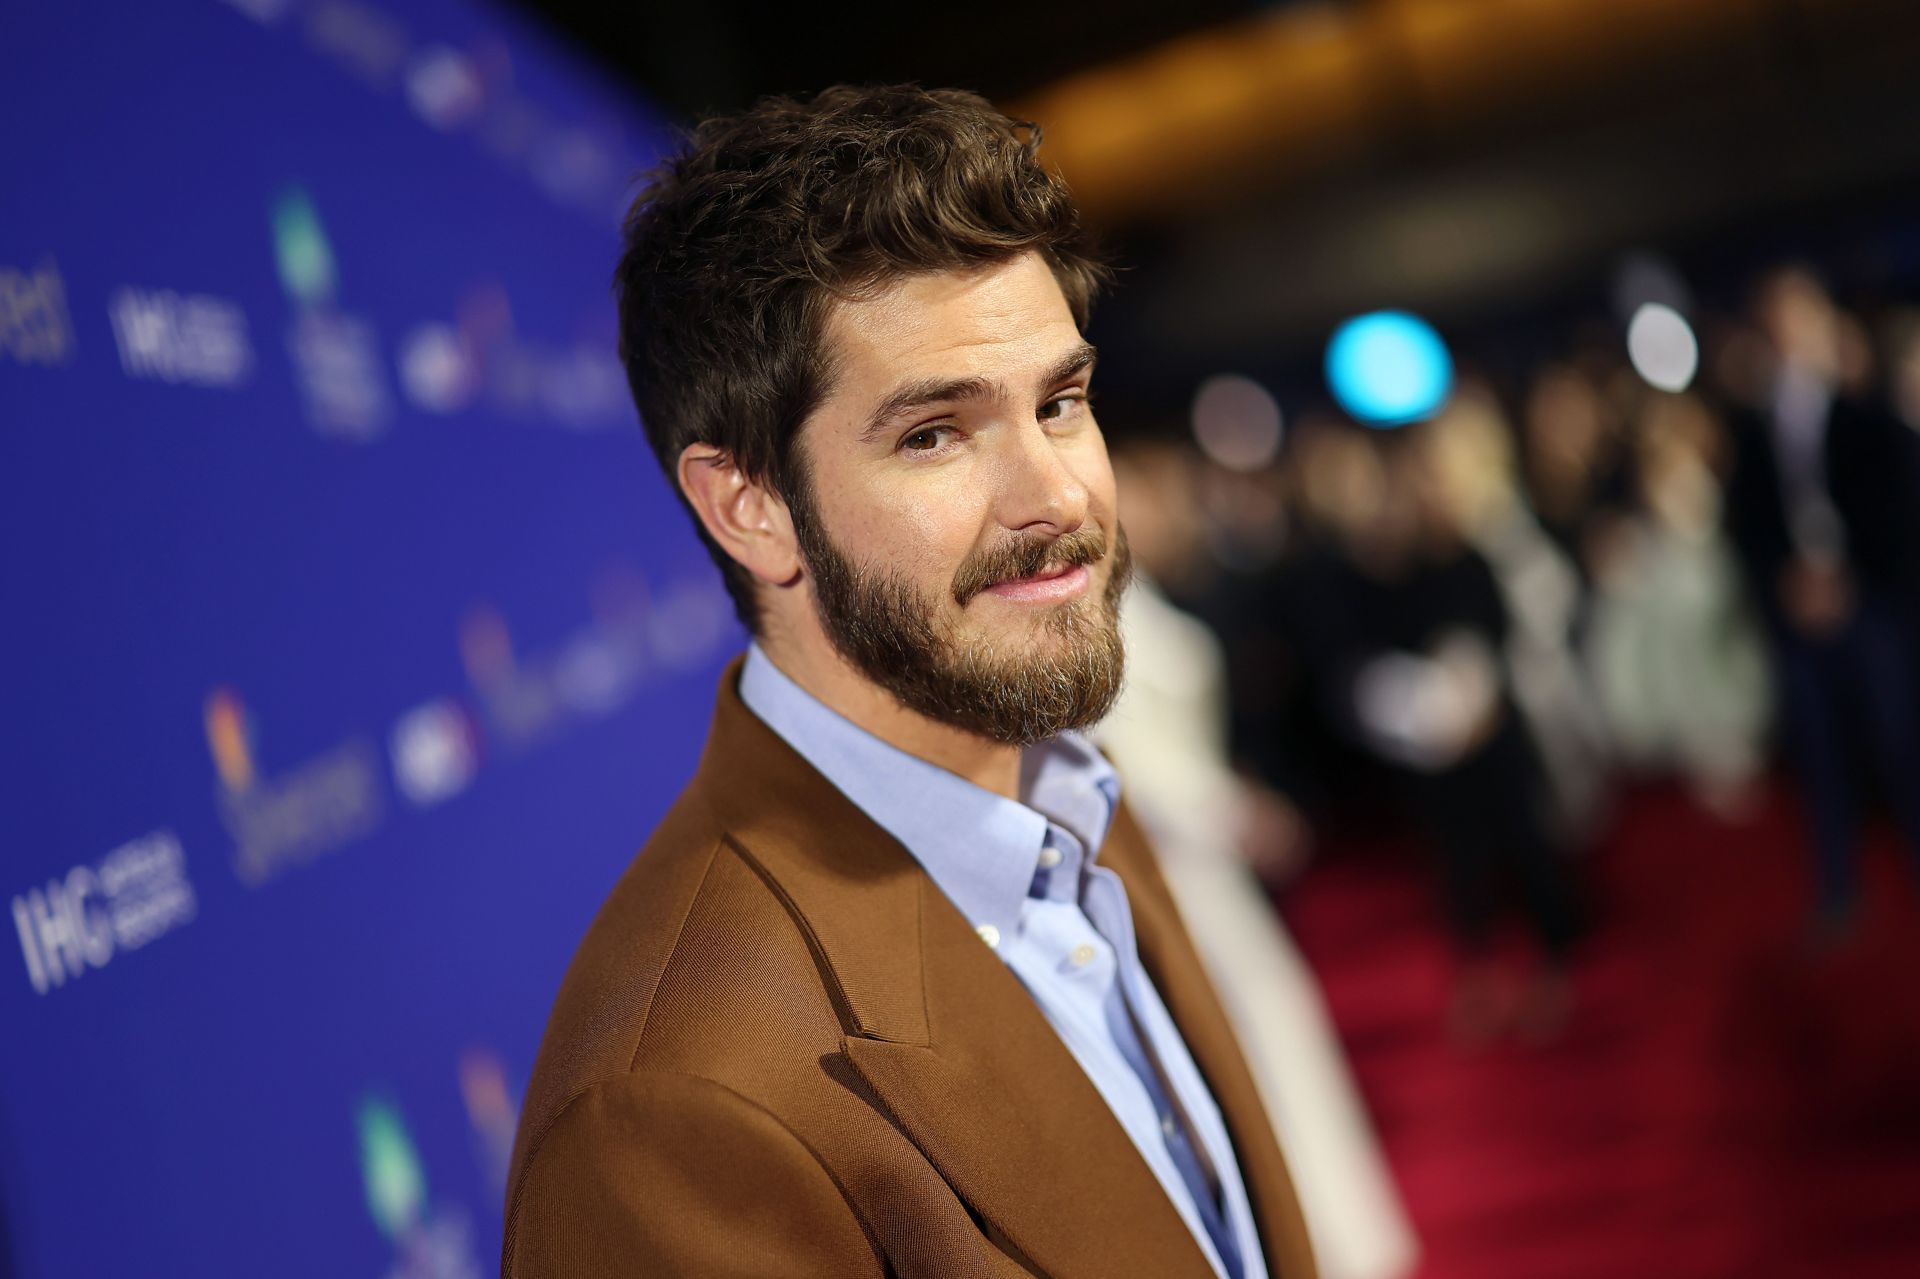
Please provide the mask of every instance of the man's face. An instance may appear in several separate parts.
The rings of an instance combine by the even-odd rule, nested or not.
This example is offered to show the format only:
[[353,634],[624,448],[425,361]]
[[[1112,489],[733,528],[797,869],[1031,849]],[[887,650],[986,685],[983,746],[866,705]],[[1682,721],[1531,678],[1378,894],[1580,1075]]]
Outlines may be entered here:
[[789,499],[819,622],[828,639],[857,669],[913,710],[984,737],[1021,746],[1098,720],[1117,696],[1123,663],[1116,616],[1129,562],[1116,518],[1113,476],[1087,395],[1093,360],[1050,269],[1036,253],[973,271],[913,276],[863,300],[836,305],[824,337],[836,365],[833,391],[801,429],[805,481]]

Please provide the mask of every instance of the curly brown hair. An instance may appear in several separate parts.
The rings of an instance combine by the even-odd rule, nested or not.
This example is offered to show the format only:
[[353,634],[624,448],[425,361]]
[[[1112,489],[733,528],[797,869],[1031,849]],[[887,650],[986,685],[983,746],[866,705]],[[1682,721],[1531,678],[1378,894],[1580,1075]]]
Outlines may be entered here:
[[[768,484],[792,505],[807,501],[805,466],[794,444],[799,426],[828,393],[835,369],[822,334],[833,301],[860,297],[909,275],[990,265],[1036,250],[1049,264],[1081,326],[1108,271],[1092,250],[1064,184],[1038,163],[1039,127],[1011,119],[971,92],[902,86],[841,86],[807,99],[769,97],[741,114],[708,119],[692,130],[684,147],[651,174],[624,221],[624,250],[615,275],[622,361],[650,444],[674,488],[679,455],[696,441],[721,449],[750,479]],[[752,577],[714,542],[696,517],[695,525],[720,569],[743,623],[759,630]]]

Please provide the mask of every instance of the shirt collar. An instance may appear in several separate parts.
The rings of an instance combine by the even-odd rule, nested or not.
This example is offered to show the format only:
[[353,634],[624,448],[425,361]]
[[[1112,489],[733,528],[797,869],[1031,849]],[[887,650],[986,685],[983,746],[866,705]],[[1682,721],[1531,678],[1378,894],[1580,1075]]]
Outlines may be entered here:
[[749,647],[739,683],[740,699],[766,724],[911,853],[971,924],[1011,936],[1049,836],[1064,856],[1055,873],[1064,877],[1077,853],[1091,862],[1109,826],[1119,795],[1118,778],[1109,762],[1080,734],[1064,733],[1023,752],[1020,774],[1021,802],[1008,799],[884,742],[833,711],[780,671],[755,643]]

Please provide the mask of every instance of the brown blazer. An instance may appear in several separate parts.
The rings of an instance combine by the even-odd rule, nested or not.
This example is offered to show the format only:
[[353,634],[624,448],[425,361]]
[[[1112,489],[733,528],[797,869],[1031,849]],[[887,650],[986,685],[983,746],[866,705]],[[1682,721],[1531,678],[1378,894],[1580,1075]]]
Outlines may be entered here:
[[[737,696],[738,661],[723,677],[710,736],[695,777],[614,889],[583,940],[554,1005],[521,1118],[507,1193],[503,1276],[999,1277],[1212,1279],[1204,1254],[1132,1142],[1027,992],[908,853],[746,708]],[[1287,1170],[1243,1059],[1138,828],[1123,807],[1099,856],[1128,886],[1142,959],[1224,1112],[1274,1279],[1313,1279],[1315,1269]]]

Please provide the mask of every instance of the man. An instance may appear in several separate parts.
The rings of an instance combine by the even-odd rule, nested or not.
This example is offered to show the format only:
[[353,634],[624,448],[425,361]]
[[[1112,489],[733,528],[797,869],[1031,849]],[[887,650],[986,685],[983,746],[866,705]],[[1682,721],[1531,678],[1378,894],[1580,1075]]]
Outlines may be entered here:
[[1286,1170],[1236,1045],[1105,761],[1074,731],[1098,720],[1119,690],[1117,612],[1128,571],[1106,452],[1088,403],[1094,354],[1079,330],[1100,278],[1063,189],[1036,164],[1037,136],[968,93],[839,88],[703,124],[634,206],[618,276],[623,354],[651,444],[697,521],[756,643],[723,677],[712,730],[695,778],[624,876],[588,933],[560,992],[523,1111],[506,1206],[506,1275],[1308,1277],[1314,1272]]
[[1915,565],[1920,563],[1920,464],[1911,435],[1887,414],[1845,389],[1843,317],[1819,280],[1803,268],[1785,267],[1768,274],[1756,290],[1755,317],[1772,358],[1770,380],[1760,391],[1761,404],[1735,419],[1736,455],[1727,495],[1727,523],[1772,648],[1780,685],[1783,726],[1807,794],[1817,887],[1809,940],[1822,947],[1847,939],[1858,921],[1860,888],[1856,859],[1860,800],[1852,759],[1870,757],[1886,800],[1914,855],[1920,858],[1920,740],[1913,721],[1920,699],[1915,683],[1912,625]]

